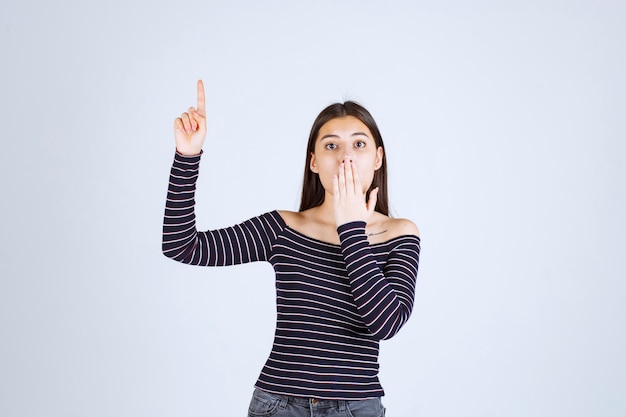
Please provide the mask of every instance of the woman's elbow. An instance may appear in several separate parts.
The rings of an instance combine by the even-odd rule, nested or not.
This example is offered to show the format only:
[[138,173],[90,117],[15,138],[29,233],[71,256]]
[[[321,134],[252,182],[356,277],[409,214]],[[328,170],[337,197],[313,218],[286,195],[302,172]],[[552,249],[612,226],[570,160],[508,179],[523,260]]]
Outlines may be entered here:
[[191,263],[191,255],[192,251],[191,251],[186,248],[179,248],[175,247],[173,248],[165,242],[162,245],[162,251],[163,255],[169,258],[178,262],[185,263]]
[[395,317],[395,319],[390,319],[385,323],[378,327],[371,327],[369,328],[371,336],[373,336],[377,340],[386,340],[390,339],[396,335],[401,329],[409,318],[409,315],[405,314],[402,314]]

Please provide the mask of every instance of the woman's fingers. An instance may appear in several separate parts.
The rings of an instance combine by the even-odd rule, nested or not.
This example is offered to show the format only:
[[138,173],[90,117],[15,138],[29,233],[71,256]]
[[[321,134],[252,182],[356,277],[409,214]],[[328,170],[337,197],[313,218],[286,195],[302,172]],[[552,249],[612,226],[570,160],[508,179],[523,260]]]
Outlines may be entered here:
[[180,121],[182,125],[181,129],[188,133],[196,132],[204,121],[204,117],[194,108],[190,107],[187,112],[183,113],[176,121]]
[[342,164],[344,165],[345,179],[345,185],[346,193],[350,195],[353,195],[355,190],[354,186],[353,165],[352,161],[351,160],[347,160]]
[[374,188],[369,194],[369,198],[366,200],[366,193],[363,189],[356,165],[354,162],[346,158],[340,165],[338,169],[338,173],[333,177],[333,187],[335,219],[338,226],[347,222],[359,220],[367,222],[375,210],[379,188]]
[[197,108],[198,114],[199,112],[201,116],[206,116],[205,107],[205,95],[203,82],[202,80],[198,80],[197,85]]
[[338,187],[336,191],[340,192],[343,195],[362,195],[360,179],[358,175],[358,171],[355,166],[353,161],[346,159],[340,164],[337,177]]
[[333,187],[335,218],[338,225],[351,221],[360,220],[366,221],[374,210],[377,199],[377,189],[373,190],[369,200],[366,204],[365,194],[362,188],[356,167],[353,161],[346,158],[339,166],[337,175],[333,176]]
[[375,209],[377,201],[377,195],[380,187],[376,187],[371,191],[369,195],[369,199],[367,205],[367,210],[370,215],[375,211]]
[[335,199],[336,202],[339,197],[340,195],[339,186],[339,177],[338,175],[334,175],[333,178],[333,195]]
[[188,108],[187,112],[183,113],[180,118],[176,119],[175,128],[179,119],[182,124],[182,128],[185,132],[190,133],[197,131],[205,123],[205,99],[204,86],[202,80],[198,80],[197,85],[197,108],[191,107]]
[[359,176],[358,175],[358,171],[355,166],[353,161],[350,161],[350,174],[352,178],[352,181],[350,181],[352,188],[352,192],[357,193],[362,193],[362,190]]
[[187,133],[191,133],[191,123],[189,114],[185,112],[185,113],[182,114],[180,118],[181,118],[185,132]]
[[198,128],[199,122],[198,117],[199,119],[199,115],[197,111],[192,107],[188,108],[188,113],[190,117],[190,122],[192,131],[196,131]]
[[206,133],[205,98],[203,82],[198,79],[197,88],[197,108],[191,107],[184,113],[174,121],[175,139],[177,150],[183,154],[196,155],[201,152],[204,142]]
[[341,163],[339,168],[338,179],[338,187],[339,195],[344,195],[346,192],[346,184],[345,167],[345,163]]

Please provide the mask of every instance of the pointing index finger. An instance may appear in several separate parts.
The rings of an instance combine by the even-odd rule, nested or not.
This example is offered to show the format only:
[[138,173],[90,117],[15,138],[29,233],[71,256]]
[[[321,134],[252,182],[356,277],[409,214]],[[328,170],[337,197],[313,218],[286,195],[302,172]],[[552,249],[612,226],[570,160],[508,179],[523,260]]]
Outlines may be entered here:
[[197,110],[200,114],[204,116],[205,114],[205,97],[204,86],[202,80],[198,80],[197,87]]

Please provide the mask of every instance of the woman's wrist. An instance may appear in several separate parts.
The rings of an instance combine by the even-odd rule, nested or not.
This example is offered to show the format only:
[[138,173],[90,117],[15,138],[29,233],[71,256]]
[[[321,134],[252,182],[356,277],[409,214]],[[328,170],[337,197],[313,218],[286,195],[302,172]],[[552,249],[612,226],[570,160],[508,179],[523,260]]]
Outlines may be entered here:
[[192,151],[188,150],[182,151],[177,147],[176,149],[176,153],[182,156],[187,157],[193,157],[200,156],[203,152],[203,150],[201,148],[199,151],[191,150]]

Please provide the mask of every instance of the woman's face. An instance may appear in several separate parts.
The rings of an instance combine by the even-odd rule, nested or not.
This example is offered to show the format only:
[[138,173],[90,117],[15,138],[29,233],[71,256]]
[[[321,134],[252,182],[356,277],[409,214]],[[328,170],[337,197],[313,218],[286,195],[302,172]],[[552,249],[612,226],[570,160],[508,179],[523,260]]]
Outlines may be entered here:
[[325,123],[320,129],[316,139],[314,151],[311,158],[310,167],[311,171],[318,174],[321,182],[327,193],[332,193],[333,187],[333,176],[339,173],[340,162],[352,160],[360,178],[364,194],[368,190],[374,177],[374,173],[382,164],[383,151],[382,147],[377,147],[373,137],[368,127],[357,118],[352,115],[333,119]]

